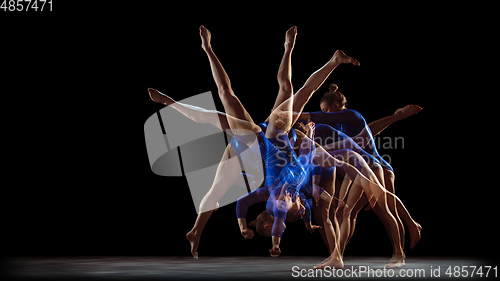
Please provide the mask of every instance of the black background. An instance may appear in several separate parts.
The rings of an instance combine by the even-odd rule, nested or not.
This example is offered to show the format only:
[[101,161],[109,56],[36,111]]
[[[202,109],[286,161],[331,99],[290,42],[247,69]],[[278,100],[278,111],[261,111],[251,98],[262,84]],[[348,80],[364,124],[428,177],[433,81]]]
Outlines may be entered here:
[[[406,120],[396,123],[382,133],[382,137],[404,137],[404,149],[381,150],[381,154],[390,154],[396,174],[396,192],[417,222],[423,226],[422,239],[415,249],[406,251],[407,256],[490,256],[496,251],[494,185],[479,182],[487,177],[479,166],[479,152],[471,145],[468,130],[463,130],[464,116],[456,111],[467,107],[474,97],[460,98],[461,88],[480,67],[464,68],[472,37],[463,33],[468,20],[466,9],[408,6],[378,6],[340,7],[334,4],[307,4],[280,6],[269,3],[214,6],[209,3],[184,5],[176,3],[155,5],[133,2],[99,3],[55,1],[53,13],[2,12],[5,101],[4,110],[13,110],[3,127],[7,160],[4,203],[9,256],[81,255],[143,255],[190,256],[190,246],[185,237],[197,217],[185,178],[161,177],[151,173],[144,138],[144,121],[162,107],[149,99],[147,87],[155,88],[178,100],[211,90],[219,110],[224,110],[217,96],[207,57],[200,47],[198,27],[203,24],[211,31],[213,48],[229,75],[234,90],[255,121],[260,122],[268,116],[278,90],[276,75],[283,51],[284,32],[295,24],[298,28],[297,42],[292,59],[293,83],[296,90],[340,48],[360,61],[361,67],[340,66],[306,106],[305,111],[319,111],[319,101],[328,84],[335,82],[348,99],[349,107],[362,113],[368,123],[381,118],[408,104],[419,104],[424,111]],[[270,239],[256,236],[252,241],[244,240],[239,233],[234,203],[215,212],[204,230],[199,251],[200,257],[219,255],[249,255],[268,256]],[[361,211],[355,233],[344,255],[391,255],[391,245],[382,224],[372,212]],[[328,255],[319,233],[309,234],[301,223],[289,224],[282,242],[282,255]],[[250,219],[261,210],[257,207],[250,210]]]

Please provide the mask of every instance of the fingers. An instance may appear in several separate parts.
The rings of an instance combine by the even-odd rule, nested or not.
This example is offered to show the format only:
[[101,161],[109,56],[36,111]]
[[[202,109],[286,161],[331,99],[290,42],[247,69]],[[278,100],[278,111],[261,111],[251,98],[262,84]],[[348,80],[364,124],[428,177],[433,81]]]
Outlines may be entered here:
[[252,230],[250,229],[246,229],[246,230],[241,232],[242,236],[246,239],[249,240],[247,239],[252,239],[254,236],[254,234]]
[[269,250],[271,257],[278,257],[281,253],[280,249],[278,248],[273,247],[273,248]]
[[319,225],[312,225],[309,231],[311,232],[309,233],[314,233],[316,229],[318,229],[323,228]]

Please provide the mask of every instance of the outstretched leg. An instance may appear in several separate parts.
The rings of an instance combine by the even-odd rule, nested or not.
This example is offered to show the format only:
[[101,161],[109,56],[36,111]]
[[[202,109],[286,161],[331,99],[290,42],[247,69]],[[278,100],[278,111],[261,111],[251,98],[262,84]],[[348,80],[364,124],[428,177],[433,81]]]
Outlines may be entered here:
[[284,54],[278,70],[277,79],[279,86],[279,92],[274,104],[273,109],[274,110],[285,101],[291,97],[293,93],[291,78],[292,75],[291,70],[291,54],[294,48],[297,32],[297,28],[298,27],[294,26],[286,32],[284,46],[285,52]]
[[[198,123],[208,123],[232,135],[245,130],[239,130],[241,129],[245,129],[249,131],[256,132],[260,131],[260,127],[251,122],[236,118],[225,113],[214,110],[208,110],[199,107],[177,102],[168,96],[154,89],[150,88],[148,90],[150,96],[153,101],[172,107],[188,118]],[[233,125],[234,131],[230,128],[228,119]]]
[[[202,47],[205,51],[209,59],[213,77],[216,83],[221,100],[227,114],[227,122],[232,131],[237,134],[245,134],[244,131],[248,129],[250,133],[259,131],[250,116],[232,90],[230,80],[220,62],[213,51],[210,43],[211,39],[211,34],[204,26],[200,26],[200,35],[202,42]],[[192,230],[186,234],[186,237],[191,244],[191,252],[195,258],[198,258],[197,248],[199,244],[201,233],[216,206],[218,201],[232,184],[238,175],[235,171],[239,169],[239,163],[236,157],[230,158],[229,148],[228,146],[218,167],[215,179],[211,188],[205,196],[200,204],[200,211]],[[242,126],[241,120],[245,121],[249,126]]]
[[[243,106],[240,101],[234,94],[230,80],[222,65],[213,51],[211,44],[211,32],[203,26],[200,26],[200,35],[202,42],[202,47],[208,57],[213,77],[218,89],[218,93],[224,107],[225,111],[228,115],[254,124],[254,123],[250,115]],[[228,122],[232,130],[241,129],[251,130],[253,128],[241,128],[239,124],[229,117]],[[242,134],[244,133],[240,132],[238,133]]]
[[302,88],[298,90],[294,97],[293,105],[294,117],[292,121],[292,125],[296,122],[300,115],[301,114],[296,114],[302,112],[303,109],[308,100],[312,97],[313,93],[316,92],[337,66],[344,63],[350,63],[359,66],[360,64],[357,60],[348,56],[341,50],[337,50],[334,54],[332,58],[322,67],[311,75],[307,80]]
[[409,117],[421,111],[423,109],[419,106],[415,105],[408,105],[403,108],[399,108],[394,114],[380,119],[372,122],[368,125],[373,136],[375,136],[382,132],[386,128],[390,125],[397,121],[399,121]]
[[191,252],[194,258],[198,258],[197,248],[198,248],[202,232],[214,209],[218,209],[218,202],[220,199],[236,180],[240,172],[239,161],[237,157],[232,157],[229,155],[236,155],[230,144],[226,149],[221,161],[218,166],[215,178],[211,188],[201,201],[198,215],[195,223],[191,231],[186,234],[186,237],[191,244]]
[[278,72],[277,78],[279,86],[279,92],[273,107],[273,111],[269,117],[269,125],[266,131],[266,138],[275,138],[277,133],[276,127],[277,128],[285,132],[289,131],[291,127],[293,99],[292,100],[293,88],[291,80],[291,56],[295,43],[297,32],[297,27],[295,26],[287,30],[285,37],[285,45],[284,43],[285,51],[282,58]]
[[188,118],[198,123],[208,123],[224,131],[228,131],[230,129],[226,114],[213,110],[208,110],[198,107],[190,105],[177,102],[170,97],[162,93],[155,89],[148,88],[149,95],[153,101],[172,107]]
[[384,130],[390,125],[397,121],[405,119],[421,111],[423,109],[416,105],[408,105],[403,108],[399,108],[394,114],[380,119],[372,122],[366,127],[357,135],[351,138],[362,148],[364,148],[368,145],[374,146],[373,141],[373,137],[379,134]]

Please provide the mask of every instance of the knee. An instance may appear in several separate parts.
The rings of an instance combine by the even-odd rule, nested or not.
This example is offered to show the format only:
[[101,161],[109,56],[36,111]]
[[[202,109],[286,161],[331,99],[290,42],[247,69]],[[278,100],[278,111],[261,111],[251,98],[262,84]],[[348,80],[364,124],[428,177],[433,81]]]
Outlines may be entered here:
[[342,152],[343,153],[338,156],[340,156],[339,160],[346,162],[352,165],[357,166],[359,162],[360,164],[358,157],[359,155],[350,149],[343,149]]
[[218,89],[219,96],[222,98],[227,98],[225,97],[233,96],[233,92],[232,89],[229,84],[223,84],[219,86]]
[[329,210],[323,210],[321,213],[321,218],[325,223],[330,221],[330,214]]
[[343,217],[344,221],[346,219],[350,219],[351,217],[352,211],[352,207],[350,206],[345,206],[343,210]]
[[375,162],[371,161],[369,164],[370,169],[376,174],[383,175],[384,175],[384,173],[383,169],[381,165]]
[[394,181],[395,179],[395,175],[391,170],[387,169],[383,169],[384,175],[384,177],[390,180],[390,181]]
[[288,79],[278,79],[278,82],[281,90],[287,92],[291,92],[293,88],[292,85],[291,81]]

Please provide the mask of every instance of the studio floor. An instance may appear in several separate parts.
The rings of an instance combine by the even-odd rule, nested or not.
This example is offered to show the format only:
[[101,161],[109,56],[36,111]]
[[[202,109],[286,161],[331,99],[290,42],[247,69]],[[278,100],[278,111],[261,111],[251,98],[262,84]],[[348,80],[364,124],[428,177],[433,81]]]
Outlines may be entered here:
[[[483,259],[443,257],[411,257],[407,259],[406,266],[389,271],[383,269],[384,265],[389,261],[389,257],[346,257],[344,270],[312,271],[313,266],[322,261],[326,257],[316,257],[282,256],[277,258],[265,257],[201,257],[197,260],[190,257],[121,257],[21,257],[7,259],[4,267],[11,278],[24,280],[47,279],[72,280],[79,279],[90,280],[94,279],[103,280],[146,280],[150,279],[169,280],[281,280],[308,278],[334,278],[349,279],[388,278],[392,279],[411,278],[419,278],[432,279],[466,277],[470,280],[490,278],[498,276],[496,265]],[[481,277],[478,269],[481,268]]]

